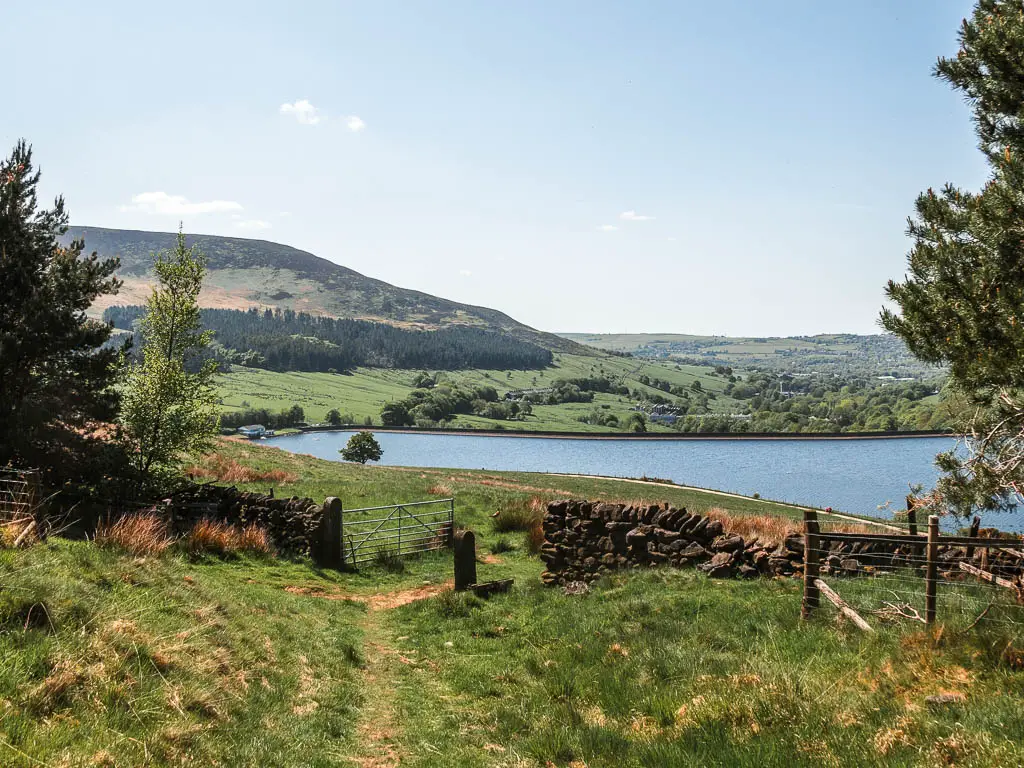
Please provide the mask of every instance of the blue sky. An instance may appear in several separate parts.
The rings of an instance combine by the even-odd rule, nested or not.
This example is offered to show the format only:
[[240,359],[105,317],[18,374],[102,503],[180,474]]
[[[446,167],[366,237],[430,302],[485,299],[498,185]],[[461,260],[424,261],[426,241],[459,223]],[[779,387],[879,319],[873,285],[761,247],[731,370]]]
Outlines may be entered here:
[[76,3],[39,1],[4,9],[6,59],[17,84],[0,104],[0,141],[6,149],[20,136],[33,143],[46,197],[64,193],[75,224],[171,231],[183,220],[186,231],[263,238],[290,244],[395,284],[498,309],[543,330],[783,335],[825,332],[876,332],[885,279],[902,274],[908,247],[904,225],[918,191],[950,181],[977,188],[985,176],[966,108],[958,96],[929,75],[936,56],[955,53],[957,27],[972,5],[962,0],[782,0],[762,2],[281,2]]

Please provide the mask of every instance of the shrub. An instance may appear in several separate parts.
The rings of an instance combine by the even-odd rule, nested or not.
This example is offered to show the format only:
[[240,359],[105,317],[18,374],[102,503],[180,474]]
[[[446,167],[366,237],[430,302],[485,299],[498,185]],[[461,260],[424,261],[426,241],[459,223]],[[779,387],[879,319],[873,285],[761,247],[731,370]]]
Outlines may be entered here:
[[138,556],[158,555],[164,552],[174,541],[166,521],[154,512],[125,515],[112,524],[108,521],[98,526],[94,538],[96,545],[117,548]]

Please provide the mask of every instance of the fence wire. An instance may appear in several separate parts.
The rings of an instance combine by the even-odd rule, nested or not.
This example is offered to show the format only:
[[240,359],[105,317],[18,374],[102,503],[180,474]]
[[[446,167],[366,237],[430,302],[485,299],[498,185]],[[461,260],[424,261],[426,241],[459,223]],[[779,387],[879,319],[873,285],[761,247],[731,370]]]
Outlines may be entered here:
[[[894,524],[880,527],[822,519],[818,521],[818,545],[811,554],[818,554],[820,579],[840,596],[842,600],[871,624],[920,622],[923,626],[927,616],[928,590],[928,547],[927,526],[917,525],[917,536],[911,536],[908,524]],[[980,625],[1005,631],[1017,637],[1024,636],[1024,542],[1019,538],[983,539],[989,544],[973,546],[963,537],[941,535],[937,537],[934,578],[936,623],[955,628],[972,628]],[[835,612],[834,608],[822,594],[818,611]],[[850,534],[869,534],[871,539],[855,540]]]

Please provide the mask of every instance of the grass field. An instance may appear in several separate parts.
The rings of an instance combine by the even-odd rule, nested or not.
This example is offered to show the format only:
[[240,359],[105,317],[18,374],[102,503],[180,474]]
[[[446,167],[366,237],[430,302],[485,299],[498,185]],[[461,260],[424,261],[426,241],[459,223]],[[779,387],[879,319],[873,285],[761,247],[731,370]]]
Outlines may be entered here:
[[[370,416],[378,425],[381,408],[388,402],[404,398],[412,389],[412,380],[420,371],[377,369],[359,369],[351,374],[305,373],[283,373],[237,367],[233,372],[217,378],[223,410],[236,411],[249,407],[279,410],[297,403],[304,407],[308,421],[322,421],[329,410],[336,408],[343,413],[352,413],[359,421]],[[661,391],[641,384],[638,377],[644,375],[689,387],[696,379],[704,390],[716,396],[708,405],[714,412],[727,413],[740,412],[743,405],[722,393],[728,381],[708,367],[679,365],[613,357],[592,357],[558,354],[554,366],[545,370],[500,372],[479,370],[444,372],[443,377],[456,384],[471,386],[487,384],[496,388],[502,396],[507,390],[546,386],[555,380],[601,375],[647,393],[665,395]],[[556,406],[535,406],[533,415],[524,421],[504,422],[473,416],[458,416],[455,425],[468,427],[568,431],[608,431],[607,427],[593,426],[578,422],[578,417],[599,408],[616,415],[623,424],[629,418],[631,404],[629,398],[597,393],[593,403],[568,403]],[[651,430],[668,430],[652,424]]]
[[[279,559],[195,559],[173,550],[158,557],[138,558],[84,542],[50,541],[25,550],[0,550],[0,765],[63,765],[496,766],[523,768],[625,766],[1017,765],[1024,761],[1024,683],[1018,639],[959,618],[929,633],[913,623],[884,626],[872,637],[838,624],[830,607],[809,623],[799,621],[800,585],[794,580],[716,582],[694,572],[655,570],[618,575],[573,598],[539,585],[540,562],[528,552],[525,533],[494,531],[494,511],[533,508],[560,496],[668,502],[698,510],[724,506],[733,517],[785,513],[779,505],[664,486],[531,474],[368,467],[327,462],[237,441],[221,441],[220,457],[260,472],[280,469],[296,479],[277,486],[277,495],[341,496],[347,508],[455,495],[458,522],[477,531],[480,580],[515,577],[514,590],[485,602],[449,592],[450,554],[439,553],[408,561],[403,569],[337,573]],[[931,706],[926,697],[946,692],[949,704]],[[267,481],[244,486],[265,491]]]

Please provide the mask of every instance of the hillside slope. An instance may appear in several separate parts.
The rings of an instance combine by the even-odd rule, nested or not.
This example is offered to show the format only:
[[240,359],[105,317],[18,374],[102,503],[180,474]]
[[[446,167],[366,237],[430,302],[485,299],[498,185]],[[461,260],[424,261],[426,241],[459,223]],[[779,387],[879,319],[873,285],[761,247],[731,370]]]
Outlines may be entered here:
[[[535,330],[494,309],[459,303],[377,280],[307,252],[270,241],[206,235],[188,235],[189,244],[197,244],[207,257],[209,270],[201,301],[202,306],[223,308],[278,307],[338,317],[360,318],[432,329],[451,324],[463,324],[503,332],[557,351],[587,354],[582,347],[572,341]],[[98,312],[113,304],[143,304],[151,287],[153,253],[174,248],[176,234],[90,227],[71,227],[65,239],[84,237],[87,251],[121,258],[119,274],[125,283],[118,297],[105,297],[93,307]]]

